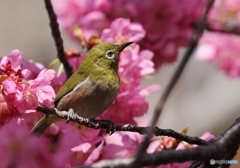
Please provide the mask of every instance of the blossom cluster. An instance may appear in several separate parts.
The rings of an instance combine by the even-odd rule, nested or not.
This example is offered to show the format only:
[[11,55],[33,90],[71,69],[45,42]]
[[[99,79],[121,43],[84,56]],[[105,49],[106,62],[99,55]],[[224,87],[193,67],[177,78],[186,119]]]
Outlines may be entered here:
[[[57,165],[72,166],[91,163],[100,159],[108,158],[109,153],[103,152],[113,145],[116,146],[119,144],[107,144],[114,138],[99,130],[90,129],[74,124],[67,124],[63,121],[52,125],[44,134],[42,140],[36,140],[30,135],[26,135],[26,129],[30,130],[38,118],[35,108],[40,105],[53,107],[53,103],[55,94],[59,88],[65,82],[64,73],[59,76],[55,77],[55,70],[46,70],[43,65],[22,59],[22,53],[18,50],[13,50],[9,55],[2,58],[0,63],[2,100],[9,109],[7,109],[9,113],[15,115],[6,115],[6,108],[1,105],[1,120],[6,122],[10,120],[2,129],[7,129],[10,133],[6,134],[6,138],[16,139],[17,143],[21,145],[24,141],[29,142],[29,147],[33,142],[42,141],[43,147],[41,151],[36,151],[36,155],[43,155],[42,158],[52,157],[51,161],[44,160],[46,165],[54,164],[54,168],[59,166]],[[145,98],[150,92],[160,88],[158,85],[152,85],[146,88],[141,88],[141,79],[146,75],[152,74],[155,71],[153,67],[154,63],[152,62],[153,54],[150,50],[141,50],[139,45],[135,43],[121,54],[119,66],[119,73],[121,84],[119,94],[116,100],[109,109],[98,118],[111,120],[118,124],[133,124],[137,126],[136,117],[142,116],[148,111],[148,103]],[[145,35],[145,31],[141,25],[136,23],[132,23],[127,19],[118,19],[111,24],[109,28],[102,30],[101,40],[105,42],[118,43],[124,43],[130,41],[140,41]],[[86,53],[84,53],[79,57],[70,57],[69,61],[75,70],[81,63]],[[15,135],[14,130],[9,130],[10,125],[15,125],[20,124],[19,128],[24,130],[18,132],[25,135]],[[128,147],[132,147],[130,139],[124,150],[128,152]],[[119,134],[120,140],[126,138],[130,135]],[[12,149],[7,157],[11,157],[16,151]],[[30,153],[34,152],[27,146],[23,146]],[[118,155],[116,150],[116,157],[125,157],[131,155]],[[22,162],[20,157],[19,166],[28,162]],[[23,149],[19,149],[19,153],[23,152]],[[14,133],[14,138],[9,135]],[[10,118],[16,118],[11,122]],[[71,137],[71,143],[67,140]],[[15,145],[9,141],[9,145]],[[120,147],[118,152],[122,153]],[[7,160],[5,164],[10,164]],[[139,144],[141,141],[137,139]],[[118,26],[118,31],[115,30]],[[131,150],[132,154],[135,151]]]
[[[145,89],[141,89],[140,81],[143,76],[151,74],[155,71],[153,67],[154,63],[152,62],[153,54],[150,50],[144,50],[140,51],[140,46],[136,43],[127,48],[123,52],[120,57],[119,70],[119,74],[121,83],[120,86],[120,90],[117,98],[113,105],[102,115],[105,119],[109,119],[119,124],[127,124],[125,123],[133,124],[137,124],[133,117],[138,117],[143,115],[148,110],[148,104],[144,97],[151,91],[158,89],[160,87],[157,85],[152,85]],[[126,42],[133,41],[137,42],[141,40],[145,35],[145,31],[141,25],[136,23],[132,23],[127,19],[118,18],[111,24],[109,29],[104,29],[101,36],[101,40],[105,42],[116,43],[122,44]]]
[[[80,38],[81,44],[83,39],[88,41],[92,38],[100,37],[103,30],[108,27],[115,19],[122,18],[128,18],[132,21],[142,25],[146,32],[146,34],[140,42],[141,49],[146,49],[151,50],[154,54],[153,61],[155,64],[155,68],[159,68],[162,64],[174,62],[177,58],[177,52],[179,47],[182,47],[187,45],[193,33],[192,24],[199,19],[200,15],[202,12],[205,0],[193,0],[189,1],[185,0],[169,1],[149,0],[151,1],[133,0],[130,1],[126,0],[83,0],[79,1],[73,0],[62,0],[60,4],[57,0],[52,0],[61,27],[68,32],[71,37],[75,37],[74,28],[77,27],[83,32],[84,38]],[[116,31],[118,29],[118,25],[115,28]]]
[[[5,115],[6,107],[1,105],[1,120],[6,122],[0,130],[0,136],[6,138],[0,142],[0,150],[7,150],[8,154],[0,156],[4,162],[0,162],[0,167],[5,167],[14,163],[21,167],[25,167],[30,165],[33,167],[42,167],[43,165],[49,167],[73,167],[77,165],[89,164],[104,159],[133,157],[138,146],[143,141],[143,136],[136,133],[115,133],[111,136],[107,135],[104,131],[91,129],[73,123],[67,124],[63,121],[53,124],[44,134],[40,139],[28,133],[38,118],[35,109],[38,105],[43,105],[52,107],[55,94],[54,89],[57,90],[64,82],[64,73],[59,77],[55,77],[55,72],[52,70],[46,70],[43,65],[22,59],[22,53],[18,50],[13,50],[9,55],[2,58],[0,63],[2,100],[8,108],[8,112],[15,115]],[[145,114],[148,108],[148,104],[145,98],[151,91],[159,89],[159,85],[152,85],[146,88],[141,88],[141,78],[154,72],[154,63],[152,62],[153,54],[150,50],[140,50],[139,44],[135,43],[127,49],[121,54],[119,66],[119,74],[121,81],[121,85],[118,97],[114,103],[98,118],[105,119],[109,119],[119,124],[131,124],[138,125],[136,118]],[[137,23],[131,23],[130,20],[119,18],[112,23],[109,28],[103,30],[101,37],[101,41],[116,43],[124,43],[132,40],[139,41],[145,36],[145,31],[141,25]],[[148,150],[149,153],[167,148],[163,141],[155,139],[151,144]],[[82,61],[85,54],[80,57],[75,57],[68,59],[76,71],[76,69]],[[26,158],[30,158],[32,162],[28,162]],[[36,144],[39,144],[40,148],[36,148]],[[115,30],[118,25],[118,31]],[[171,141],[176,142],[173,138]]]
[[[120,91],[114,103],[98,118],[107,120],[111,120],[117,124],[129,124],[145,126],[148,120],[147,116],[140,122],[135,119],[147,113],[148,107],[146,96],[151,92],[159,89],[160,85],[151,85],[146,88],[141,88],[141,80],[155,72],[156,68],[165,63],[175,61],[178,48],[187,44],[192,33],[191,24],[197,20],[201,11],[203,2],[198,0],[160,1],[156,0],[146,1],[134,0],[130,1],[124,0],[62,0],[60,4],[58,1],[52,0],[61,26],[81,45],[82,49],[88,50],[93,45],[100,42],[107,42],[119,44],[131,41],[135,42],[121,53],[118,72],[120,79]],[[89,164],[103,159],[126,158],[133,157],[138,147],[143,140],[143,136],[137,133],[117,132],[110,136],[105,131],[92,129],[73,123],[62,121],[52,124],[40,138],[28,133],[39,117],[35,107],[41,105],[53,107],[55,95],[66,79],[64,73],[56,75],[54,70],[47,69],[41,64],[26,60],[22,57],[22,53],[18,50],[14,50],[8,55],[0,59],[0,120],[1,124],[0,133],[1,138],[0,147],[0,167],[46,167],[73,167],[79,165]],[[168,149],[182,149],[194,146],[166,137],[158,139],[153,139],[147,151],[148,153]],[[78,57],[74,56],[74,52],[66,52],[70,63],[75,71],[78,68],[87,52],[83,50]],[[206,140],[213,137],[211,134],[205,134],[202,138]],[[166,167],[180,167],[184,165],[175,163]]]
[[[43,66],[40,64],[36,64],[30,61],[22,59],[22,53],[18,50],[13,50],[9,55],[1,58],[0,63],[0,75],[1,81],[0,85],[1,89],[0,95],[1,93],[0,117],[0,121],[3,122],[8,121],[9,118],[20,115],[20,114],[34,112],[38,105],[43,105],[51,107],[53,106],[53,101],[55,97],[55,93],[53,89],[50,85],[51,81],[55,75],[55,71],[51,70],[43,69]],[[28,69],[24,68],[28,67]]]
[[[140,49],[148,49],[154,53],[153,57],[154,69],[159,68],[164,64],[176,61],[179,48],[187,46],[193,34],[193,30],[192,25],[198,21],[203,11],[206,4],[204,0],[195,0],[189,1],[185,0],[175,1],[166,1],[152,0],[148,1],[134,0],[129,1],[125,0],[83,0],[79,1],[73,0],[64,0],[60,3],[56,0],[52,0],[61,27],[72,37],[81,43],[91,43],[93,39],[99,38],[103,30],[108,27],[118,18],[128,18],[132,21],[142,25],[147,34],[139,42]],[[217,33],[209,33],[204,33],[204,34],[197,52],[197,58],[204,60],[213,62],[230,77],[238,77],[240,74],[238,59],[239,55],[238,47],[230,47],[233,46],[237,46],[239,41],[239,37]],[[215,3],[208,17],[208,22],[214,29],[239,30],[240,10],[240,0],[231,0],[227,1],[223,0],[218,0]],[[75,35],[76,27],[81,30],[81,37]],[[219,44],[221,40],[224,44]]]
[[[117,132],[110,136],[106,135],[100,136],[100,130],[96,130],[74,125],[68,124],[61,122],[58,124],[59,130],[52,131],[52,134],[49,133],[37,138],[35,135],[29,134],[29,128],[16,119],[12,119],[0,129],[1,140],[0,143],[0,160],[1,158],[0,166],[3,167],[11,167],[9,166],[39,168],[43,167],[64,168],[62,167],[70,168],[79,165],[84,165],[106,159],[125,158],[133,157],[138,147],[143,140],[143,136],[137,133],[127,132]],[[147,150],[147,153],[152,153],[158,151],[173,149],[178,150],[195,147],[196,146],[179,141],[170,137],[161,137],[153,140]],[[162,166],[156,166],[163,168],[167,167],[170,168],[172,167],[177,168],[187,167],[191,164],[187,162],[185,163],[173,163]],[[200,138],[207,141],[215,137],[209,133],[205,133]]]
[[[226,74],[231,77],[235,78],[240,76],[240,50],[239,45],[240,41],[240,37],[235,35],[219,33],[215,32],[205,32],[202,38],[201,38],[199,47],[198,47],[196,55],[198,59],[211,62],[215,64]],[[240,0],[230,0],[226,1],[222,0],[219,0],[214,3],[214,5],[210,13],[209,18],[210,26],[217,30],[221,29],[230,30],[236,30],[240,31]]]

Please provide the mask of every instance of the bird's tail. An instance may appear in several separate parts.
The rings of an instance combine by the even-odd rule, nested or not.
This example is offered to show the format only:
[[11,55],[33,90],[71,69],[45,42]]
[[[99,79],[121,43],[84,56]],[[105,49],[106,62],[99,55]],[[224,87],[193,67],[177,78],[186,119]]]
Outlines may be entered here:
[[45,116],[38,121],[33,128],[32,127],[31,133],[38,135],[42,135],[47,128],[53,123],[57,122],[59,120],[57,116],[53,115],[47,115],[49,116]]

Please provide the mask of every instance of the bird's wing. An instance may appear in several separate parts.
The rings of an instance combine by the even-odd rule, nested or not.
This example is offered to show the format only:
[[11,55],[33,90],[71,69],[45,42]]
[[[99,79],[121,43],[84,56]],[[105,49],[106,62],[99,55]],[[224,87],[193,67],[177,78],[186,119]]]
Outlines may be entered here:
[[73,74],[65,83],[60,89],[58,92],[54,101],[55,106],[57,105],[61,98],[70,92],[78,85],[79,85],[87,79],[85,77],[78,74],[77,73],[77,72]]

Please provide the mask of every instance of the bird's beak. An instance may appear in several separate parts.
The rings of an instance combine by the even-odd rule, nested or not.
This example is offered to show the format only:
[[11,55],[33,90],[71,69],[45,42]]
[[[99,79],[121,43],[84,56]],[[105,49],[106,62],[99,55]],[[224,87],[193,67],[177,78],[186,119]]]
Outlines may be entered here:
[[119,53],[123,51],[126,47],[133,43],[134,42],[129,42],[125,43],[121,45],[120,46],[118,49]]

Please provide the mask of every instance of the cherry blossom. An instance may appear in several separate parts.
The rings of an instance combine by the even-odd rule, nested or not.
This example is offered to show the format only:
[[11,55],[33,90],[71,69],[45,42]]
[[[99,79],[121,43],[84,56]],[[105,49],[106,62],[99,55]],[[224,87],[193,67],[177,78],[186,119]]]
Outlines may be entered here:
[[57,165],[55,161],[49,156],[51,156],[48,151],[48,146],[47,142],[44,137],[37,137],[30,134],[28,128],[18,123],[16,119],[10,121],[1,128],[0,129],[0,134],[1,138],[0,145],[0,157],[1,161],[0,163],[0,167],[30,167],[34,168],[49,167],[55,167],[57,168]]
[[[157,85],[149,86],[153,89],[142,89],[140,85],[140,80],[144,75],[148,75],[154,72],[154,63],[152,62],[153,54],[151,51],[147,50],[140,51],[140,46],[136,43],[130,46],[121,53],[119,65],[120,87],[120,91],[117,98],[113,104],[113,105],[109,107],[107,111],[100,116],[100,118],[109,119],[119,124],[125,124],[127,123],[132,124],[136,124],[135,117],[139,117],[143,115],[147,112],[148,108],[148,103],[145,99],[145,95],[140,93],[147,92],[146,94],[151,90],[156,90],[160,88]],[[141,40],[145,36],[145,32],[143,28],[140,24],[135,23],[131,23],[128,19],[119,18],[112,22],[109,29],[103,30],[101,38],[103,42],[109,42],[118,44],[122,44],[128,42],[132,40],[137,41]]]
[[[18,50],[13,50],[8,56],[4,56],[1,60],[0,65],[0,76],[1,80],[0,82],[1,90],[0,95],[1,93],[1,118],[12,117],[18,115],[16,114],[21,114],[35,111],[36,107],[39,105],[44,105],[52,108],[55,95],[55,93],[51,85],[51,81],[55,76],[55,71],[51,70],[42,69],[41,64],[35,64],[29,61],[23,60],[22,53]],[[22,68],[27,66],[26,65],[29,65],[28,69]],[[30,72],[29,69],[35,70],[32,72]],[[36,72],[38,74],[36,77]],[[29,79],[29,74],[31,76]]]
[[200,44],[196,52],[196,57],[200,60],[209,61],[215,64],[230,77],[239,77],[240,75],[240,51],[239,46],[240,38],[236,36],[232,35],[217,33],[208,33],[206,32],[201,39]]

